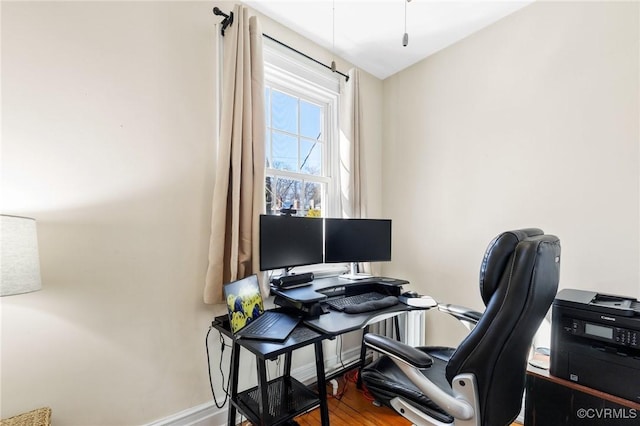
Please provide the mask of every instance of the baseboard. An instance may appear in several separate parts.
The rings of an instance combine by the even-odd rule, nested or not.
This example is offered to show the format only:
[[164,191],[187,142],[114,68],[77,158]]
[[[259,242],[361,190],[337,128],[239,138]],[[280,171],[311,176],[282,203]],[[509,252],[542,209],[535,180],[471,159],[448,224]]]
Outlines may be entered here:
[[212,426],[217,425],[222,426],[226,425],[227,419],[227,408],[226,406],[221,409],[217,408],[214,403],[211,401],[185,410],[165,418],[150,423],[144,426]]
[[[325,376],[329,377],[339,370],[343,369],[343,365],[348,365],[357,361],[360,357],[360,347],[356,347],[351,349],[343,351],[341,359],[334,355],[328,358],[325,357]],[[292,371],[292,375],[301,382],[306,385],[311,385],[317,381],[315,363],[311,363],[304,367],[297,368]]]
[[[206,403],[193,407],[159,420],[147,424],[144,426],[224,426],[227,422],[227,405],[219,410],[211,401]],[[347,350],[342,354],[342,363],[336,355],[325,359],[325,370],[327,377],[344,367],[341,366],[353,363],[360,358],[360,347]],[[310,364],[297,368],[292,371],[292,375],[298,380],[306,385],[310,385],[316,382],[316,373],[315,362]],[[238,416],[238,423],[241,416]]]

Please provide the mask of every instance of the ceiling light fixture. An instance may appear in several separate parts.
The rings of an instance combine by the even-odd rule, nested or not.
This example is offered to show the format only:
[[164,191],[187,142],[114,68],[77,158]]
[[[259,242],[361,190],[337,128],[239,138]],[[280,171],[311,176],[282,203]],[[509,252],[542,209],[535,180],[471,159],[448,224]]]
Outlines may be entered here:
[[403,47],[407,47],[409,40],[409,38],[407,30],[407,4],[412,0],[405,0],[404,5],[404,13],[405,11],[404,20],[404,27],[405,31],[402,40]]

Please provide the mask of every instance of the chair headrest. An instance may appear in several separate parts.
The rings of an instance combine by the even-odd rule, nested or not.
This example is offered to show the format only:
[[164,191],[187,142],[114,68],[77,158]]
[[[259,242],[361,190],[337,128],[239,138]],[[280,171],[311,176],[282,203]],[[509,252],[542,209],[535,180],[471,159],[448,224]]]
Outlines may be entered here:
[[509,260],[517,245],[522,241],[528,238],[545,234],[542,230],[537,228],[528,228],[525,229],[503,232],[491,241],[485,253],[482,263],[480,273],[480,291],[483,301],[486,306],[497,288]]

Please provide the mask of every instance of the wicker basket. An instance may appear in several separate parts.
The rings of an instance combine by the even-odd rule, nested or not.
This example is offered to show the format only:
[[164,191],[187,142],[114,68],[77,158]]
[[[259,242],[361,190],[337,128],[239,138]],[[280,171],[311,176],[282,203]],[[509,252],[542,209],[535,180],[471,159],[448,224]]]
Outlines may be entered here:
[[14,416],[6,419],[0,420],[0,426],[50,426],[51,418],[51,409],[47,407],[44,407],[25,413]]

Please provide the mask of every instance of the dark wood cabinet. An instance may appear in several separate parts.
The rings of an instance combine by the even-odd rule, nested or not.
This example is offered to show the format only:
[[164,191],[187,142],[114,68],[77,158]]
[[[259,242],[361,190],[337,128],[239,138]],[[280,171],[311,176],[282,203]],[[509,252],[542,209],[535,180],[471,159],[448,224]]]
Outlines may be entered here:
[[[640,404],[568,381],[551,375],[547,370],[529,366],[527,373],[525,408],[525,426],[558,426],[562,425],[577,426],[583,426],[640,425]],[[628,383],[628,386],[640,386],[638,383]]]

